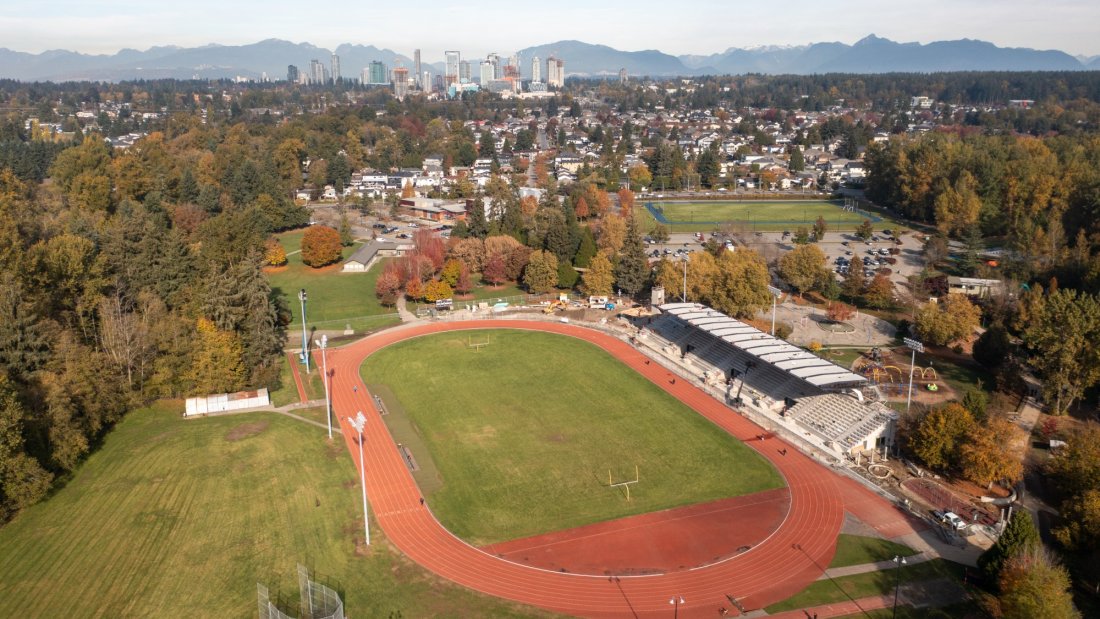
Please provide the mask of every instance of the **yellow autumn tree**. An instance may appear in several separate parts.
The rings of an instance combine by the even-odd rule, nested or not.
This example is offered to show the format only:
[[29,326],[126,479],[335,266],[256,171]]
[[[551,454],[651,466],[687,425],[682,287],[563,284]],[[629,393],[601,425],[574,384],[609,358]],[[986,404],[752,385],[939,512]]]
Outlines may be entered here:
[[238,391],[243,388],[246,372],[242,359],[243,346],[239,336],[235,332],[219,330],[212,321],[201,317],[196,324],[196,335],[190,368],[187,374],[187,379],[192,385],[192,394],[212,394]]

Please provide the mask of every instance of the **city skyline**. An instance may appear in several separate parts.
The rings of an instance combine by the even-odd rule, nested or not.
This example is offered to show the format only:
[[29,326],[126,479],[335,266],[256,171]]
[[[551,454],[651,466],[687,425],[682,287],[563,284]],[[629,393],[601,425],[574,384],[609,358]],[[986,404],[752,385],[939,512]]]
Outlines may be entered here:
[[[306,16],[300,4],[276,0],[263,3],[247,0],[230,4],[196,0],[185,5],[162,6],[125,0],[93,4],[76,0],[11,0],[0,8],[0,38],[7,49],[34,54],[57,48],[92,54],[113,54],[124,48],[142,49],[159,46],[241,45],[272,37],[334,49],[342,43],[372,45],[408,56],[419,47],[426,62],[441,62],[446,49],[462,50],[464,58],[484,57],[491,52],[507,53],[560,40],[578,40],[629,51],[657,49],[676,55],[718,53],[732,47],[793,46],[832,41],[850,44],[872,33],[895,41],[924,43],[965,38],[980,39],[999,46],[1060,50],[1075,56],[1100,55],[1100,40],[1096,36],[1100,22],[1100,4],[1079,0],[1053,0],[1038,10],[1033,2],[1006,0],[993,8],[983,0],[932,0],[919,4],[889,5],[863,0],[837,5],[791,0],[780,14],[768,6],[753,3],[689,0],[676,6],[683,19],[669,18],[667,5],[650,0],[615,1],[596,6],[571,0],[555,3],[554,10],[489,0],[475,11],[432,0],[422,0],[417,13],[436,17],[417,20],[414,39],[406,29],[365,29],[367,23],[399,23],[408,16],[408,8],[364,6],[335,2],[312,3]],[[509,14],[508,23],[518,27],[486,27],[484,14]],[[539,28],[517,26],[536,23]]]

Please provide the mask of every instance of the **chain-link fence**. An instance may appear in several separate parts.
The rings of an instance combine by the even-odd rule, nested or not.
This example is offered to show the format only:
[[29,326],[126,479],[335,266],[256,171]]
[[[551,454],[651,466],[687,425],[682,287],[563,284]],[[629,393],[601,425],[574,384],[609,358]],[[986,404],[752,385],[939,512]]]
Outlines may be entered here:
[[[300,619],[344,619],[344,609],[342,600],[337,592],[329,587],[311,579],[307,568],[298,563],[297,569],[300,597]],[[258,613],[259,619],[297,619],[292,615],[288,614],[279,608],[278,600],[272,601],[268,587],[264,585],[257,583]]]
[[344,619],[344,613],[343,604],[337,592],[326,586],[310,579],[307,567],[298,564],[299,585],[301,590],[303,619]]
[[257,583],[258,609],[258,615],[259,619],[294,619],[293,617],[284,613],[277,607],[276,603],[270,599],[269,590],[265,585]]

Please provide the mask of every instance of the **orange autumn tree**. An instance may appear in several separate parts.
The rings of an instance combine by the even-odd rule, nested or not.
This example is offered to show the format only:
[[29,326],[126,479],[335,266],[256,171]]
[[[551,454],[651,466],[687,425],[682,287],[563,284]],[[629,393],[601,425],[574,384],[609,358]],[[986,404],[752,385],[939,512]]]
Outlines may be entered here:
[[620,210],[623,217],[628,217],[632,215],[635,202],[635,197],[633,192],[628,188],[624,187],[619,190],[617,195],[618,195],[620,206]]
[[586,219],[590,213],[587,201],[582,195],[575,201],[575,213],[577,218],[581,220]]
[[829,320],[833,322],[843,322],[852,318],[855,312],[853,307],[842,302],[834,301],[827,306],[826,314]]
[[342,256],[343,245],[338,231],[328,226],[316,225],[308,228],[303,235],[301,243],[301,254],[302,262],[308,266],[315,268],[319,268],[339,261]]

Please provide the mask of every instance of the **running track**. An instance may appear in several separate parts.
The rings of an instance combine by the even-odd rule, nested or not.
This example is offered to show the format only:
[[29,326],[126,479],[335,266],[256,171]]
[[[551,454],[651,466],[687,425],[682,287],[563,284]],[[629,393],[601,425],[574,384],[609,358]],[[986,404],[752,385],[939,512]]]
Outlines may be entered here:
[[[346,418],[362,410],[367,419],[365,447],[367,490],[372,512],[391,543],[416,562],[446,579],[483,593],[572,615],[588,617],[670,617],[670,597],[681,595],[686,602],[679,607],[678,617],[715,617],[722,606],[737,615],[726,595],[736,597],[749,611],[789,597],[815,580],[831,560],[843,518],[842,480],[779,439],[756,440],[761,429],[682,379],[672,383],[672,376],[657,363],[646,364],[647,358],[628,344],[601,332],[561,323],[491,320],[420,324],[388,330],[329,353],[329,362],[336,372],[333,378],[333,404],[358,472],[358,437]],[[411,337],[447,331],[490,328],[531,329],[576,337],[599,346],[736,437],[743,440],[776,466],[786,479],[792,496],[788,517],[773,535],[749,551],[720,563],[688,571],[614,579],[541,570],[506,561],[466,544],[441,526],[426,507],[420,505],[420,492],[357,373],[364,359],[377,350]]]

